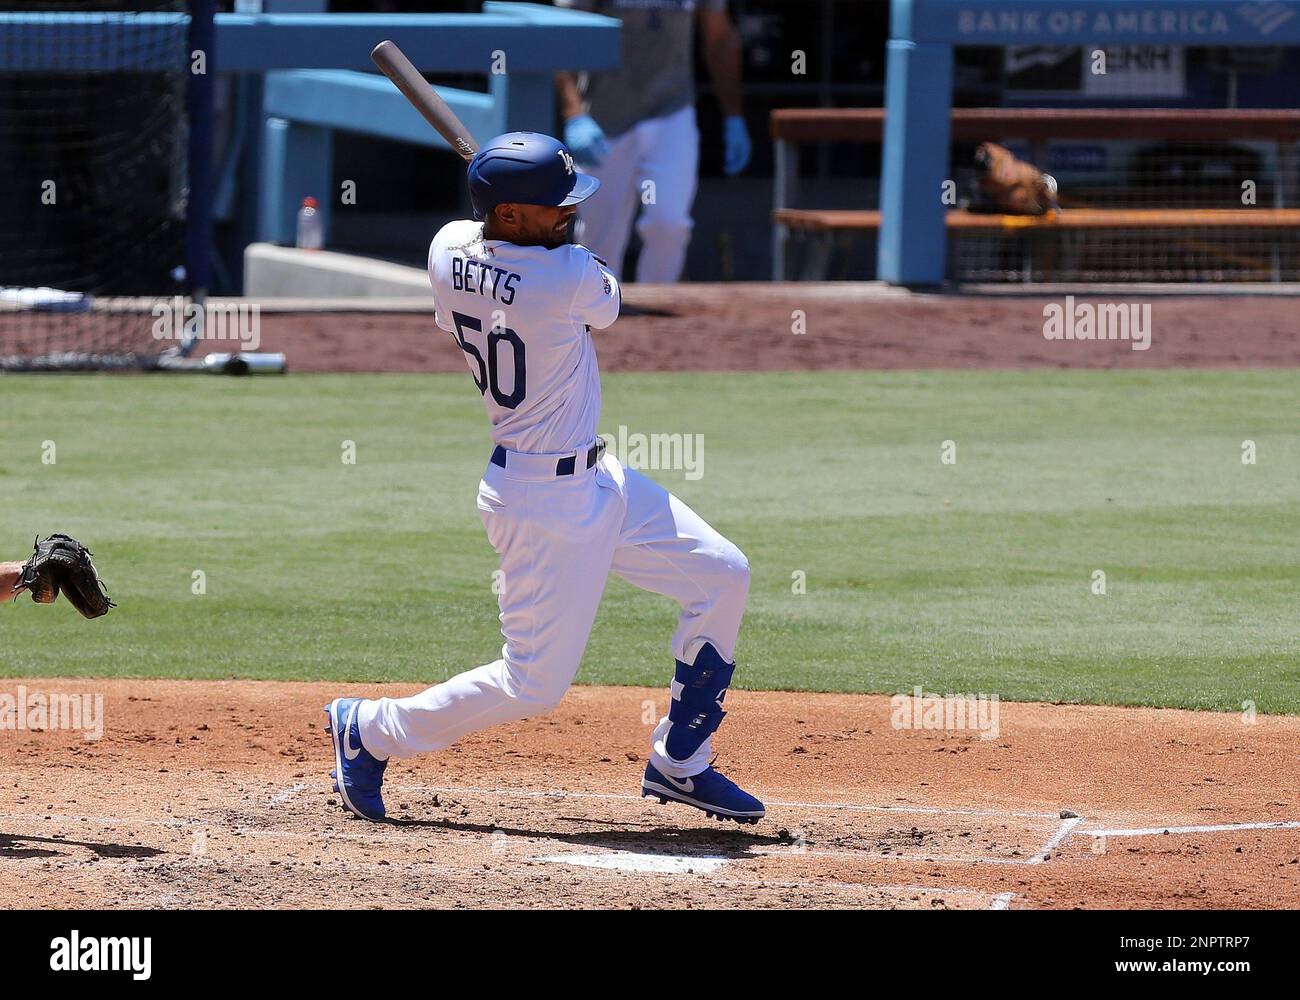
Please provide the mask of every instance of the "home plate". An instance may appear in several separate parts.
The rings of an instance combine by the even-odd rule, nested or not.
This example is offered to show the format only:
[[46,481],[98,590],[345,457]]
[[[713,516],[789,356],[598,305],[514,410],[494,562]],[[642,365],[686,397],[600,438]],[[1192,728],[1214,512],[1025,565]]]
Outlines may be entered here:
[[542,861],[588,867],[642,873],[681,874],[692,873],[707,874],[717,871],[727,863],[725,858],[712,856],[679,856],[635,853],[631,852],[615,852],[603,854],[564,854],[541,857]]

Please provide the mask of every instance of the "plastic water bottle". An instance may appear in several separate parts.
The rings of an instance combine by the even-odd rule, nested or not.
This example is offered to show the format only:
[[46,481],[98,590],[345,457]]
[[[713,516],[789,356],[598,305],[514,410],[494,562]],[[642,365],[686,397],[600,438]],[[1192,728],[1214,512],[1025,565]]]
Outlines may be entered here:
[[319,250],[323,248],[324,239],[323,222],[318,209],[318,201],[312,197],[305,197],[297,215],[296,246],[301,249],[312,250]]

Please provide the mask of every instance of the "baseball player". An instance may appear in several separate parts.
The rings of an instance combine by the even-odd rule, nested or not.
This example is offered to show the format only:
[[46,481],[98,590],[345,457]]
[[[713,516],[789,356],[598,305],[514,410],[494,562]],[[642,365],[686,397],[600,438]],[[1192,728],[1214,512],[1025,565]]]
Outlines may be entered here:
[[671,645],[676,664],[668,712],[654,729],[641,794],[692,805],[715,818],[757,823],[765,807],[711,767],[711,737],[720,724],[749,583],[749,566],[743,553],[665,489],[608,455],[596,433],[602,392],[591,330],[608,328],[620,313],[620,284],[606,263],[584,247],[567,242],[575,206],[598,190],[600,181],[576,171],[570,151],[553,137],[514,131],[485,144],[467,169],[475,220],[450,222],[433,237],[428,260],[437,325],[454,337],[486,406],[494,446],[478,489],[477,506],[503,575],[499,604],[504,642],[500,656],[413,696],[396,699],[338,698],[325,707],[335,756],[335,786],[347,810],[366,819],[383,819],[382,778],[389,759],[445,748],[472,731],[541,714],[557,705],[577,672],[609,572],[679,603],[682,613]]
[[25,561],[0,562],[0,602],[12,600],[25,591],[30,593],[34,602],[45,604],[53,603],[61,592],[85,618],[92,619],[102,616],[115,606],[105,591],[91,559],[92,554],[80,543],[66,535],[55,533],[43,541],[37,538],[32,556]]
[[641,244],[636,281],[670,283],[680,278],[693,225],[691,214],[696,191],[699,156],[693,65],[695,29],[700,31],[703,53],[724,114],[724,171],[729,177],[744,170],[752,151],[741,100],[741,43],[724,0],[553,0],[557,6],[574,7],[618,18],[622,21],[622,63],[620,69],[575,75],[564,72],[556,74],[557,99],[564,124],[564,138],[582,169],[602,180],[601,191],[584,204],[580,214],[581,241],[608,261],[611,272],[623,279],[623,259],[634,218]]

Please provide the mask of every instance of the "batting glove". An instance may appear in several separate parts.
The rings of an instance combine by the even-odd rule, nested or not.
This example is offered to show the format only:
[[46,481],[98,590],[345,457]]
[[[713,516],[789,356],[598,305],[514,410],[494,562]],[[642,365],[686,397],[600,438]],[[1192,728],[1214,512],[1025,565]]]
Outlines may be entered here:
[[576,162],[586,167],[597,167],[610,150],[603,131],[595,120],[589,115],[579,115],[566,121],[564,128],[564,136],[565,144],[573,155]]
[[751,158],[752,146],[744,119],[739,116],[728,116],[724,122],[725,155],[724,160],[724,171],[727,176],[732,176],[744,170]]

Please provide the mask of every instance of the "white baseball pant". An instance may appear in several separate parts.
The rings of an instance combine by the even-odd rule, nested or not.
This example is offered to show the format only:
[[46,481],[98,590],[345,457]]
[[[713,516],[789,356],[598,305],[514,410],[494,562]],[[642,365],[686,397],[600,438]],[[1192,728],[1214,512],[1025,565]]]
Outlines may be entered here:
[[[706,641],[731,663],[748,593],[749,569],[744,554],[677,498],[651,480],[607,455],[585,470],[585,450],[578,453],[575,475],[555,476],[556,456],[507,455],[507,468],[489,465],[479,488],[478,507],[503,573],[499,604],[504,642],[501,657],[406,698],[362,702],[357,717],[363,747],[380,759],[443,749],[470,732],[548,712],[558,703],[576,675],[610,570],[642,589],[672,597],[682,608],[672,645],[674,658],[690,664]],[[671,760],[664,748],[670,721],[665,713],[652,735],[651,761],[663,774],[683,778],[700,773],[711,759],[711,739],[706,739],[688,760]]]
[[673,283],[680,278],[692,230],[691,212],[698,179],[699,136],[694,107],[689,106],[664,117],[644,120],[609,142],[609,149],[599,166],[581,168],[600,179],[602,187],[579,208],[580,227],[576,239],[605,260],[619,281],[623,280],[623,262],[633,220],[640,208],[636,228],[642,242],[636,276],[638,282]]

